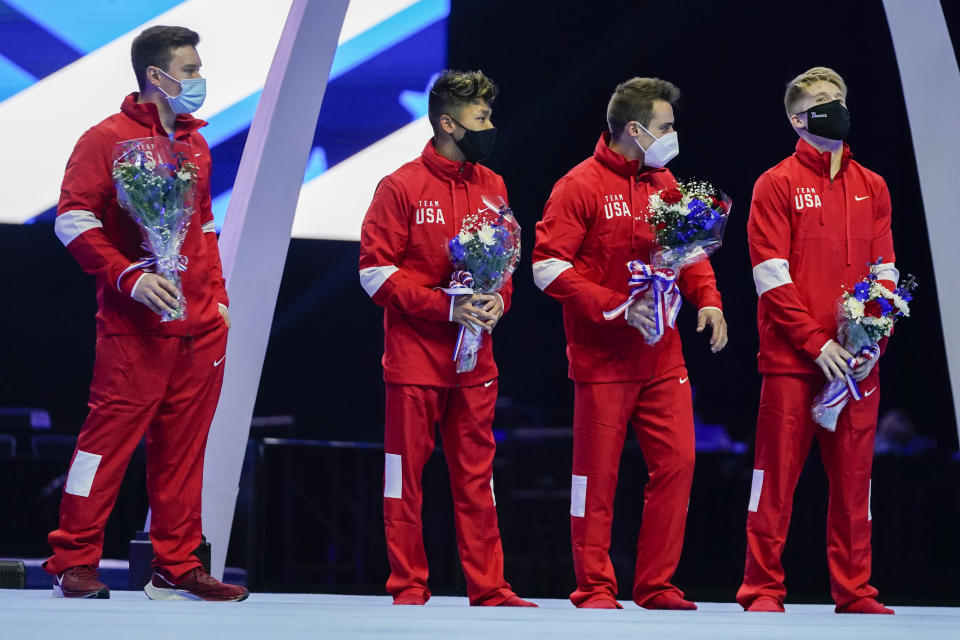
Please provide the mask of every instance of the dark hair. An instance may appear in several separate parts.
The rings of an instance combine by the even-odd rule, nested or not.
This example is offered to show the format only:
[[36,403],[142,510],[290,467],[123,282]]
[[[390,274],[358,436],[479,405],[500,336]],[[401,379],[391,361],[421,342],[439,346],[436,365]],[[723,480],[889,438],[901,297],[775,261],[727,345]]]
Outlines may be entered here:
[[166,71],[169,67],[174,49],[185,46],[196,46],[201,38],[196,32],[184,27],[172,26],[153,26],[140,33],[134,40],[131,47],[131,60],[140,90],[144,89],[146,67],[154,66]]
[[477,99],[482,99],[491,104],[495,101],[498,94],[498,86],[480,70],[464,72],[446,69],[440,72],[429,93],[428,106],[429,119],[435,130],[440,116],[445,114],[450,115],[451,110],[463,108]]
[[614,139],[622,133],[628,122],[638,121],[645,127],[649,125],[652,118],[652,108],[655,100],[663,100],[675,106],[681,93],[678,88],[670,82],[657,78],[635,77],[617,86],[608,104],[607,113],[608,126]]

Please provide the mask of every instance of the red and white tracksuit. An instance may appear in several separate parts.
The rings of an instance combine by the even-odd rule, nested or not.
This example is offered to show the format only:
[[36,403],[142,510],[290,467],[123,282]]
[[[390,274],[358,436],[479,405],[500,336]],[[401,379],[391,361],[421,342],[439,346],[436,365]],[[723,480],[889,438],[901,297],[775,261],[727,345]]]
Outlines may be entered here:
[[841,609],[863,597],[873,597],[878,593],[868,582],[871,570],[870,478],[879,396],[879,364],[860,385],[864,399],[848,403],[833,434],[814,424],[810,412],[813,400],[826,381],[814,361],[826,342],[837,337],[837,306],[842,293],[870,272],[867,264],[883,258],[873,269],[891,290],[898,280],[892,244],[890,195],[882,178],[853,161],[845,143],[840,172],[830,180],[830,157],[800,139],[795,153],[759,177],[754,189],[748,229],[753,274],[759,296],[758,319],[760,339],[759,368],[763,378],[757,430],[755,461],[747,522],[747,548],[744,580],[736,598],[745,609],[759,596],[770,596],[782,603],[786,593],[781,556],[789,526],[794,489],[814,437],[818,438],[829,483],[827,550],[833,600]]
[[[629,161],[609,148],[609,133],[599,139],[593,155],[571,170],[555,186],[537,228],[533,265],[535,284],[562,303],[570,377],[575,381],[574,450],[571,501],[571,532],[577,588],[570,598],[577,607],[599,598],[616,599],[617,583],[608,553],[618,467],[628,420],[633,426],[649,470],[632,597],[641,606],[663,592],[683,593],[669,582],[679,562],[694,464],[694,436],[690,389],[678,334],[670,328],[654,346],[646,345],[640,332],[627,324],[623,317],[607,322],[602,314],[628,300],[628,260],[648,261],[654,239],[646,219],[649,195],[677,183],[669,170],[641,167],[637,161]],[[722,306],[709,260],[684,268],[677,282],[682,294],[699,308]]]
[[219,308],[228,304],[211,210],[209,189],[210,157],[208,146],[197,130],[207,123],[184,114],[177,117],[174,139],[192,145],[199,171],[196,209],[181,250],[189,266],[180,274],[188,311],[186,320],[161,323],[158,315],[131,297],[144,270],[127,268],[144,257],[138,226],[118,204],[111,173],[114,144],[125,140],[166,135],[154,104],[138,104],[136,92],[123,100],[121,111],[89,129],[79,140],[66,167],[55,225],[55,233],[86,272],[95,275],[98,301],[96,357],[89,399],[90,412],[80,432],[61,503],[59,528],[48,536],[54,554],[44,565],[49,574],[58,574],[75,565],[98,565],[102,551],[104,526],[115,501],[131,454],[145,435],[147,450],[147,488],[152,514],[150,535],[156,555],[152,564],[174,580],[201,564],[191,552],[201,543],[201,497],[203,458],[208,430],[217,404],[223,376],[227,333]]
[[[375,302],[384,307],[384,375],[386,394],[384,513],[387,547],[391,570],[386,589],[394,596],[417,594],[429,599],[428,568],[422,540],[422,469],[434,448],[435,430],[438,424],[450,474],[459,551],[471,604],[498,604],[514,594],[503,577],[503,561],[493,489],[492,468],[495,446],[492,430],[498,375],[489,334],[484,334],[475,370],[457,375],[452,355],[460,326],[451,321],[452,297],[437,288],[449,286],[452,267],[446,251],[447,242],[460,231],[464,216],[486,208],[481,198],[508,195],[501,177],[480,164],[452,162],[439,154],[430,140],[420,156],[380,181],[362,226],[359,271],[362,286]],[[512,284],[508,281],[500,292],[505,312],[510,306]]]

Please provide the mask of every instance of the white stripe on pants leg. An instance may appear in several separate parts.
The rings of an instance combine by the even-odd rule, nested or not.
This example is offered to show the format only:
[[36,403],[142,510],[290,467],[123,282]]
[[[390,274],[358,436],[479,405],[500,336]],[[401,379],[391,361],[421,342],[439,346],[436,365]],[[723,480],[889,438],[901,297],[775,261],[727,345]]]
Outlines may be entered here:
[[575,517],[585,517],[585,503],[587,487],[587,476],[572,475],[571,496],[571,501],[570,514]]
[[102,458],[102,456],[97,454],[93,454],[78,450],[71,466],[65,488],[66,493],[82,497],[88,497],[97,471]]
[[750,499],[748,507],[748,511],[753,512],[757,512],[762,490],[764,471],[761,469],[754,469],[752,479]]
[[402,456],[398,454],[385,453],[385,460],[384,485],[384,498],[402,499]]

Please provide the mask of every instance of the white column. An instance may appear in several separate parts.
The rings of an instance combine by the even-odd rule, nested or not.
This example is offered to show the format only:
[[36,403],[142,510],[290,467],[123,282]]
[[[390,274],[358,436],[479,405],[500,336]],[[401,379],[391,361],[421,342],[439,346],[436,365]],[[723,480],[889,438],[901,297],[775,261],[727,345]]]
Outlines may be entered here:
[[224,385],[206,449],[203,491],[203,530],[212,547],[212,575],[222,579],[246,444],[299,194],[319,112],[349,0],[294,0],[280,39],[245,146],[220,240],[220,249],[230,300],[231,329],[228,341]]
[[[960,253],[956,248],[956,241],[960,236],[960,218],[956,212],[956,184],[960,169],[960,119],[956,116],[960,103],[960,73],[940,2],[933,0],[884,0],[884,6],[897,58],[914,149],[930,243],[933,268],[939,296],[939,306],[956,419],[960,437],[960,320],[960,298],[950,293],[956,291],[956,277],[960,270]],[[932,295],[932,289],[922,288],[917,295]],[[910,210],[909,203],[901,203],[894,208]]]

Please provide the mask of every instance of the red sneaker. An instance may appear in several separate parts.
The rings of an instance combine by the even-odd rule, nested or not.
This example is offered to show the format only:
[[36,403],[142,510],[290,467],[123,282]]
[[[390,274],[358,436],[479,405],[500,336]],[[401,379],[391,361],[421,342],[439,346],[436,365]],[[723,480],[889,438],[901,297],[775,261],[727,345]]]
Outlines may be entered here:
[[109,588],[99,580],[97,570],[89,565],[80,565],[68,569],[56,577],[53,587],[53,597],[63,598],[109,599],[110,595]]
[[578,606],[578,608],[593,609],[622,609],[623,607],[614,599],[606,597],[599,597],[588,601]]
[[837,606],[835,612],[839,614],[895,614],[894,610],[886,607],[873,598],[864,597],[842,607]]
[[512,595],[502,602],[495,606],[512,607],[538,607],[537,604],[522,599],[516,595]]
[[153,600],[194,600],[217,601],[243,601],[249,596],[249,591],[244,587],[226,584],[221,582],[210,575],[202,567],[196,567],[184,576],[175,584],[166,578],[158,572],[154,572],[151,580],[144,588],[146,595]]
[[784,607],[779,600],[771,596],[759,596],[744,610],[750,612],[779,612],[781,613],[785,611]]
[[425,605],[425,598],[421,593],[408,592],[410,593],[402,593],[393,599],[393,605],[415,605],[413,606]]
[[675,592],[663,592],[655,596],[640,606],[646,609],[653,610],[697,610],[697,605],[693,602],[686,600]]

